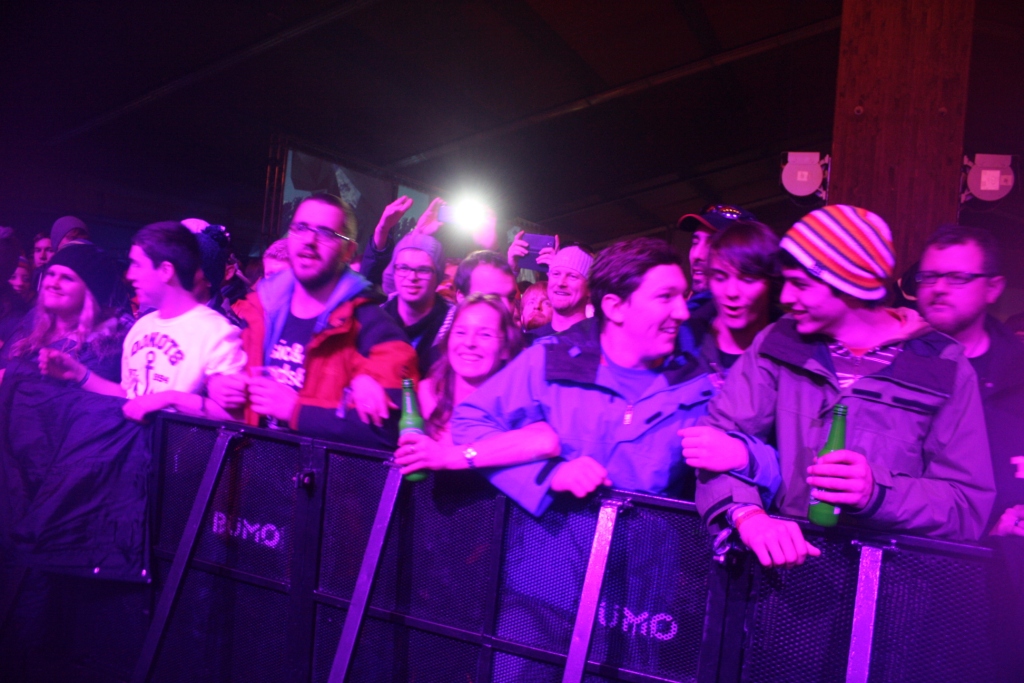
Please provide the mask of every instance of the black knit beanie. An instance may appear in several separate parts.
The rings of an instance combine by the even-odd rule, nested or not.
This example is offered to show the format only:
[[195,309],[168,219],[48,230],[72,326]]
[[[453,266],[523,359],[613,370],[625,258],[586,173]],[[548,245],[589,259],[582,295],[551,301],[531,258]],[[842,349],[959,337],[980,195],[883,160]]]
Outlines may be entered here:
[[209,225],[196,235],[200,251],[201,267],[214,292],[219,290],[223,282],[227,263],[230,252],[230,244],[227,231],[223,226],[215,225]]
[[97,302],[104,307],[111,305],[111,299],[121,275],[116,261],[106,252],[92,244],[86,243],[72,243],[60,250],[52,257],[47,266],[62,265],[72,270],[83,280]]

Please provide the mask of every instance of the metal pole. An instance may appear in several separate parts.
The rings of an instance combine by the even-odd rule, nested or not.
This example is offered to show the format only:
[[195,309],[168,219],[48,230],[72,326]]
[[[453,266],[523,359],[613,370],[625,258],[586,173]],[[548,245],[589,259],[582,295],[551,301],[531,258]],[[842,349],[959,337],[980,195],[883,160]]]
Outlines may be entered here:
[[582,591],[563,677],[563,683],[580,683],[583,677],[608,556],[618,513],[624,501],[616,500],[605,500],[602,504],[600,511]]
[[143,683],[149,679],[167,626],[181,592],[185,572],[195,550],[201,525],[207,511],[224,464],[230,442],[240,434],[221,427],[200,484],[158,603],[139,658],[131,679],[132,683]]
[[847,683],[867,683],[869,678],[872,644],[876,613],[876,607],[883,552],[881,548],[864,545],[861,548],[857,586],[846,679]]
[[388,472],[355,587],[347,612],[342,632],[327,683],[344,683],[356,645],[385,541],[388,528],[393,515],[402,480],[402,476],[398,467],[390,466]]

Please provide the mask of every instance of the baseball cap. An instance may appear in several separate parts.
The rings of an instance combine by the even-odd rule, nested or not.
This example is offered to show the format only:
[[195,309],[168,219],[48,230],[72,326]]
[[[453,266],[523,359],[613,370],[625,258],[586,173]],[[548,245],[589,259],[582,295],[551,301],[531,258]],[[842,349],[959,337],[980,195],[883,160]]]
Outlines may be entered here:
[[738,207],[729,205],[708,205],[698,214],[687,214],[679,218],[677,227],[688,232],[695,232],[702,229],[707,229],[716,232],[739,220],[757,221],[756,216],[750,212]]

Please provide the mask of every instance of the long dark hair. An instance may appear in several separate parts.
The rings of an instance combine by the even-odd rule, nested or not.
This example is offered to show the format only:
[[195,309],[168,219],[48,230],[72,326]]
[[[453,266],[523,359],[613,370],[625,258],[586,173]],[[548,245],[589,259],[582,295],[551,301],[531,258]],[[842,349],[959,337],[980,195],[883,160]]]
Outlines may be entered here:
[[439,344],[440,356],[430,370],[429,377],[433,380],[437,401],[435,408],[427,418],[425,426],[428,435],[435,439],[447,429],[454,405],[455,374],[448,359],[448,345],[451,331],[461,314],[470,307],[478,305],[485,305],[498,313],[500,322],[502,353],[493,370],[492,375],[498,371],[520,352],[523,346],[522,334],[512,315],[497,294],[470,294],[455,307],[451,323]]

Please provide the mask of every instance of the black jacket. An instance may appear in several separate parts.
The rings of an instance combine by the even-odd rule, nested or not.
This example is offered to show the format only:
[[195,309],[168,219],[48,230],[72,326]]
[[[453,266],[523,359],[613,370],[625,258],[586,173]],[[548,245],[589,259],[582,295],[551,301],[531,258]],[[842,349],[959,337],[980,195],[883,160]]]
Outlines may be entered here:
[[438,356],[437,338],[449,314],[450,306],[441,296],[435,296],[435,301],[432,308],[425,317],[411,325],[405,325],[398,311],[398,297],[393,297],[380,306],[402,329],[417,352],[420,376],[425,377],[429,374],[430,368]]
[[994,318],[989,317],[986,322],[986,329],[991,339],[987,363],[978,379],[989,441],[997,491],[997,498],[992,514],[993,524],[1008,507],[1017,504],[1024,504],[1024,479],[1015,478],[1016,467],[1009,461],[1011,457],[1024,455],[1024,346],[1008,328]]
[[0,560],[57,572],[107,579],[146,581],[145,516],[150,453],[147,428],[125,419],[120,410],[125,400],[66,387],[66,383],[41,377],[31,366],[21,363],[8,368],[0,388]]

